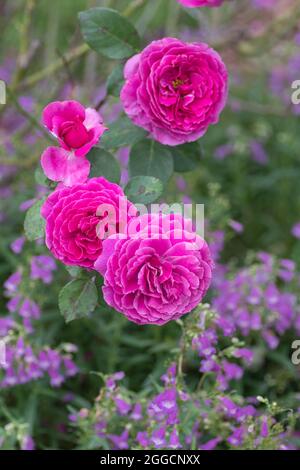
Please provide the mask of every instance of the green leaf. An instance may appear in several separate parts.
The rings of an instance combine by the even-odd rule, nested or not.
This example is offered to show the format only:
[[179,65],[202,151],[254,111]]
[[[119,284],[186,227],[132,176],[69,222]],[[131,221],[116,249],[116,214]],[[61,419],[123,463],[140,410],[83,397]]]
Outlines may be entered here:
[[37,201],[27,212],[25,217],[24,226],[25,233],[26,237],[29,241],[33,241],[43,237],[45,229],[45,221],[42,217],[40,212],[43,204],[46,198],[42,198],[42,199]]
[[84,39],[91,48],[98,52],[100,52],[109,58],[116,59],[128,58],[138,52],[140,47],[140,38],[135,28],[126,18],[122,16],[116,11],[108,8],[96,7],[79,13],[79,20],[81,29]]
[[143,139],[147,134],[143,129],[134,125],[128,117],[123,116],[111,124],[108,124],[109,130],[103,134],[99,146],[107,150],[112,149],[134,145],[137,142]]
[[145,204],[149,204],[157,200],[161,195],[163,191],[163,185],[162,181],[157,178],[150,176],[137,176],[130,179],[130,180],[125,189],[125,193],[129,200],[135,203]]
[[91,168],[90,177],[96,177],[103,176],[112,182],[119,183],[121,174],[120,165],[112,154],[103,149],[95,147],[88,153],[87,157],[91,164]]
[[124,83],[124,78],[123,73],[124,65],[122,64],[118,64],[112,71],[107,80],[106,86],[107,88],[107,94],[117,97],[121,96],[120,95],[121,89]]
[[147,176],[152,176],[160,179],[164,183],[166,183],[172,175],[174,167],[172,154],[170,148],[162,145],[150,139],[146,139],[140,142],[139,142],[133,146],[130,153],[129,166],[129,173],[131,177],[142,175]]
[[48,187],[50,186],[51,182],[45,175],[40,165],[38,165],[36,169],[34,174],[36,183],[39,185],[43,186]]
[[174,168],[176,172],[187,172],[192,171],[199,166],[201,157],[202,155],[202,151],[199,142],[195,142],[191,143],[185,144],[173,148],[172,152],[174,160]]
[[65,265],[65,268],[72,278],[77,278],[81,277],[80,278],[84,277],[84,270],[81,268],[77,266],[71,266]]
[[97,290],[93,279],[74,279],[63,287],[59,294],[59,308],[61,313],[64,317],[66,322],[69,322],[73,320],[89,316],[95,309],[97,304],[98,298]]

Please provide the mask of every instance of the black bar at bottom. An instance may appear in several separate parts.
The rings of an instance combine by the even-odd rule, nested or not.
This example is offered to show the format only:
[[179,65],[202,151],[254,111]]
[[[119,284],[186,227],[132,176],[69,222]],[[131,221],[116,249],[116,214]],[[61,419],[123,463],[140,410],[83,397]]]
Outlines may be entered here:
[[0,463],[16,463],[23,464],[38,463],[50,465],[53,463],[62,463],[66,462],[69,466],[73,464],[77,465],[82,463],[85,467],[89,465],[89,470],[100,467],[104,465],[119,466],[126,468],[136,468],[146,465],[181,465],[208,468],[212,465],[217,464],[221,466],[233,464],[260,464],[267,463],[269,467],[273,464],[286,466],[295,464],[300,462],[299,451],[186,451],[182,450],[132,451],[103,451],[99,450],[85,451],[67,451],[63,450],[59,451],[48,451],[44,450],[42,451],[0,451]]

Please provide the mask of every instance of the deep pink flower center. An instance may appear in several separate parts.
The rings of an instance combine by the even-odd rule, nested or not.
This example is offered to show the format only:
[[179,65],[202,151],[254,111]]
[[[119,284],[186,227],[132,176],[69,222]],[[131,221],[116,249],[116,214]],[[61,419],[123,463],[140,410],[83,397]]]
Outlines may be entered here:
[[69,148],[77,149],[85,145],[90,139],[89,133],[88,131],[81,121],[77,120],[75,121],[67,121],[63,123],[60,129],[60,137],[65,143]]
[[173,67],[166,71],[160,79],[159,88],[160,86],[159,95],[159,100],[162,105],[170,109],[171,116],[174,112],[177,116],[182,109],[184,110],[193,103],[196,97],[196,93],[201,93],[200,87],[200,83],[193,83],[195,82],[189,70],[183,70],[178,67]]

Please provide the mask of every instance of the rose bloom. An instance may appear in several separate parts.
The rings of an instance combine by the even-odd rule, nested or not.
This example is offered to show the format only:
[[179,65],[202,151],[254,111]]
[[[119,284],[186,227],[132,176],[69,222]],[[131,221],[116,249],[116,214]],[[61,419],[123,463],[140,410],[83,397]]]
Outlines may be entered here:
[[[138,324],[154,324],[161,325],[169,321],[174,320],[189,312],[199,304],[206,292],[210,284],[213,264],[208,246],[204,240],[193,232],[191,221],[184,219],[179,215],[146,214],[130,221],[127,236],[108,237],[103,244],[103,251],[95,264],[95,269],[101,273],[104,277],[103,295],[106,302],[115,309],[123,314],[130,320]],[[135,231],[131,230],[133,224]]]
[[219,55],[205,43],[185,43],[175,38],[164,38],[164,39],[152,42],[139,54],[134,56],[126,63],[124,71],[125,83],[121,91],[121,98],[125,111],[135,124],[148,130],[155,140],[167,145],[173,146],[196,140],[205,134],[210,124],[214,124],[218,122],[220,114],[225,105],[227,97],[228,79],[226,68]]
[[225,0],[178,0],[181,4],[187,7],[193,8],[194,7],[215,7],[220,6],[223,2]]
[[86,155],[89,151],[98,141],[107,128],[104,127],[102,118],[96,110],[91,108],[85,108],[77,101],[52,102],[45,107],[42,119],[44,124],[48,129],[58,140],[62,148],[68,151],[73,151],[76,156],[79,157]]
[[[126,224],[131,216],[135,215],[135,207],[126,199],[122,190],[119,186],[108,181],[102,177],[89,179],[85,184],[78,184],[71,187],[60,187],[49,196],[42,207],[41,213],[46,221],[46,245],[56,258],[67,265],[75,265],[91,269],[102,251],[102,243],[107,231],[107,236],[120,230],[122,224]],[[106,214],[111,211],[115,213],[110,219]]]

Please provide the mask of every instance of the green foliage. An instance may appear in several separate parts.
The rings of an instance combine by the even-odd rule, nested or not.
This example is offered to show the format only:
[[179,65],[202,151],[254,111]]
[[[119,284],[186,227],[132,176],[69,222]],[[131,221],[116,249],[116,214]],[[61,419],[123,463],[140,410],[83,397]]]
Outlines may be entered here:
[[174,161],[174,167],[176,172],[187,172],[195,170],[201,165],[201,160],[202,152],[201,147],[199,141],[190,143],[174,147],[172,150]]
[[153,140],[146,139],[135,144],[131,149],[129,163],[129,173],[131,177],[140,176],[140,175],[156,177],[164,183],[168,181],[173,173],[173,157],[170,148],[159,144]]
[[94,147],[89,153],[87,157],[91,164],[91,169],[89,177],[96,177],[103,176],[112,182],[119,183],[120,179],[120,166],[118,162],[112,154],[105,150],[100,148]]
[[131,178],[127,185],[125,189],[125,193],[129,200],[131,200],[133,203],[148,204],[155,202],[162,194],[163,190],[163,185],[162,181],[157,178],[150,176],[136,176]]
[[111,9],[99,7],[95,8],[79,13],[79,20],[83,36],[85,40],[92,49],[103,54],[112,59],[120,59],[130,57],[139,50],[140,44],[140,40],[137,32],[130,22],[116,11]]
[[118,120],[108,125],[110,131],[105,133],[102,137],[100,142],[100,146],[106,150],[115,149],[122,147],[125,147],[133,145],[145,137],[146,133],[143,129],[138,127],[133,124],[129,118],[125,116],[121,116]]
[[112,96],[119,97],[121,89],[124,83],[124,64],[121,63],[116,66],[112,71],[107,80],[106,86],[107,88],[107,93]]
[[94,280],[95,279],[85,277],[72,280],[61,289],[59,296],[59,308],[67,323],[73,320],[88,316],[95,310],[98,300],[98,295]]
[[41,208],[45,200],[45,197],[35,203],[31,208],[27,211],[24,223],[24,229],[26,237],[29,241],[33,241],[43,237],[44,236],[45,222],[41,215]]

